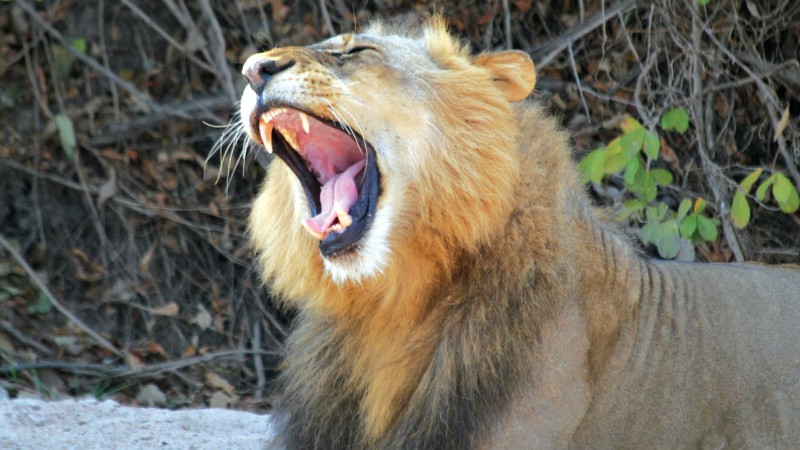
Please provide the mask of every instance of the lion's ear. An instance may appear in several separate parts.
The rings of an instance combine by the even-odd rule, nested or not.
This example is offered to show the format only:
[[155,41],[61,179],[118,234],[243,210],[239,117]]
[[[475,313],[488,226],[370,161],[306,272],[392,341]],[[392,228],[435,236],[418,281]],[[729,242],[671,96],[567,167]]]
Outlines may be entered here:
[[481,54],[474,58],[474,64],[485,68],[492,72],[494,80],[505,94],[507,100],[512,102],[525,99],[534,88],[536,77],[534,65],[529,55],[521,51],[513,50],[500,52]]

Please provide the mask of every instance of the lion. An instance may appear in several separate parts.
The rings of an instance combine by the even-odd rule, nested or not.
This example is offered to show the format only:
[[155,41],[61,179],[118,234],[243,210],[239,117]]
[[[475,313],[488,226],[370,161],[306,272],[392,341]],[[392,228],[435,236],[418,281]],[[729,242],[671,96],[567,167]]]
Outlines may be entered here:
[[571,159],[568,135],[529,97],[536,82],[534,64],[525,52],[505,51],[471,56],[465,44],[450,34],[440,18],[408,30],[376,22],[357,34],[344,34],[307,47],[277,48],[248,58],[242,72],[248,82],[241,101],[241,121],[252,142],[276,156],[253,206],[248,230],[265,283],[279,300],[299,312],[286,345],[273,420],[276,447],[333,449],[788,448],[800,444],[800,267],[747,264],[696,264],[648,260],[600,208],[593,206]]

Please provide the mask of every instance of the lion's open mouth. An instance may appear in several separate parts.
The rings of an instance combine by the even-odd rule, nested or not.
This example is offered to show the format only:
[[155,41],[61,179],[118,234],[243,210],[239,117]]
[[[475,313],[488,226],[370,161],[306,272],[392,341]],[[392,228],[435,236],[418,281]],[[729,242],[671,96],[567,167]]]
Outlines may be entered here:
[[380,189],[379,177],[374,150],[367,142],[351,129],[345,129],[338,124],[319,119],[299,110],[281,107],[270,109],[257,116],[253,129],[257,130],[263,145],[268,152],[273,152],[287,164],[298,178],[307,196],[311,217],[303,220],[303,226],[315,237],[320,240],[320,251],[327,257],[354,249],[372,222]]

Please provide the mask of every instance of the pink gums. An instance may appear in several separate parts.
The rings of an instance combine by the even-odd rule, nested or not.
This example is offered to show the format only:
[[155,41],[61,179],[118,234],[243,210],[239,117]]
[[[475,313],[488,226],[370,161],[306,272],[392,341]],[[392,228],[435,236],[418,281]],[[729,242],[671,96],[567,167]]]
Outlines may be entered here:
[[296,151],[302,156],[322,186],[320,197],[321,210],[317,216],[303,220],[303,225],[319,239],[323,239],[333,232],[343,232],[351,223],[349,211],[359,198],[357,176],[362,173],[366,165],[365,153],[351,136],[309,116],[309,132],[305,134],[298,113],[290,110],[272,119],[277,128],[293,133],[298,147]]

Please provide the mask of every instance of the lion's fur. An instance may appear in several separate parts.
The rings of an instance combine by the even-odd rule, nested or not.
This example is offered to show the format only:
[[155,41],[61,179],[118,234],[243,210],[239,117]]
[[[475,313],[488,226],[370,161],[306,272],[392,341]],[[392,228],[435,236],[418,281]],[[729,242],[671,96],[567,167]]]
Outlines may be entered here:
[[[628,348],[620,348],[641,308],[649,302],[656,273],[671,272],[670,266],[655,266],[641,258],[603,212],[591,207],[570,157],[567,137],[535,103],[520,102],[532,88],[536,77],[518,53],[470,56],[465,46],[448,34],[440,20],[420,30],[403,31],[404,38],[391,37],[398,31],[378,23],[364,32],[384,45],[385,58],[378,64],[356,65],[351,72],[329,67],[309,49],[285,48],[266,54],[300,61],[281,83],[315,90],[303,106],[324,117],[332,114],[318,98],[324,97],[376,148],[383,189],[376,221],[385,220],[387,252],[377,266],[349,279],[332,275],[312,238],[299,223],[309,212],[299,183],[284,164],[274,161],[254,206],[249,227],[265,280],[275,295],[300,312],[287,344],[285,368],[280,380],[281,399],[275,412],[279,441],[289,448],[466,448],[492,445],[493,437],[514,433],[502,425],[523,406],[516,398],[548,384],[539,364],[555,357],[545,344],[574,309],[588,345],[575,363],[587,397],[606,390],[602,382]],[[800,270],[784,268],[787,281],[800,290]],[[338,78],[360,86],[357,94]],[[352,37],[344,36],[331,45],[340,45]],[[551,442],[570,443],[563,435]],[[675,270],[682,278],[693,271]],[[522,433],[534,437],[535,427]]]

